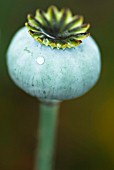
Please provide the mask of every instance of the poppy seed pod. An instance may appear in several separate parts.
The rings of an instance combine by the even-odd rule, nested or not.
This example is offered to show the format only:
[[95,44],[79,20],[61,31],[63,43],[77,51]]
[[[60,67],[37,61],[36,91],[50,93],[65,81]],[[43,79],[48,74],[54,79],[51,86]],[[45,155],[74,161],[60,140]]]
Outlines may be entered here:
[[42,11],[37,11],[36,17],[28,16],[28,22],[25,27],[19,30],[14,37],[9,47],[7,54],[7,63],[10,76],[19,87],[29,94],[38,98],[42,100],[64,100],[69,99],[76,98],[84,94],[92,88],[98,79],[100,74],[101,65],[99,48],[93,38],[88,34],[87,29],[89,28],[89,24],[82,24],[82,17],[77,16],[73,17],[70,11],[66,11],[63,8],[60,12],[56,7],[49,7],[47,14]]

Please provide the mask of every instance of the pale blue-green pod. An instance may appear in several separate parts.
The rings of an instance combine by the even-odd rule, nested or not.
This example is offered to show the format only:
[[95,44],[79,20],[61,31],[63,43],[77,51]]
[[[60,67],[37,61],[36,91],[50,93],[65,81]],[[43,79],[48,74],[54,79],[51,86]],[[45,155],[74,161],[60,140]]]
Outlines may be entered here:
[[22,89],[27,93],[38,98],[42,100],[64,100],[69,99],[76,98],[84,94],[90,90],[94,86],[98,79],[100,74],[101,66],[100,54],[99,49],[95,41],[90,36],[83,40],[82,44],[79,45],[73,48],[59,49],[56,48],[52,49],[51,47],[43,45],[33,39],[29,34],[25,27],[20,30],[17,33],[14,37],[9,47],[7,54],[7,62],[9,73],[14,82]]

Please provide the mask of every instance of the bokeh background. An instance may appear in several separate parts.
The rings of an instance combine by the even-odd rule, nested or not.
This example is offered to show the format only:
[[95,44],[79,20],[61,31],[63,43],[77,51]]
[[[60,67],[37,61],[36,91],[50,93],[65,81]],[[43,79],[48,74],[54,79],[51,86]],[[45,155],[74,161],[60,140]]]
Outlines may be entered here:
[[57,139],[56,153],[55,170],[114,170],[114,46],[113,48],[114,40],[114,0],[47,0],[0,0],[0,170],[32,170],[34,162],[34,153],[36,145],[36,135],[38,120],[38,112],[39,104],[36,99],[26,94],[13,84],[8,74],[6,63],[6,51],[12,37],[17,30],[25,24],[27,13],[34,13],[35,9],[38,8],[46,9],[49,5],[54,4],[61,8],[63,6],[71,8],[74,13],[84,14],[86,22],[91,22],[91,33],[99,45],[101,50],[102,58],[102,70],[100,79],[96,86],[88,93],[82,97],[72,100],[63,102],[60,109]]

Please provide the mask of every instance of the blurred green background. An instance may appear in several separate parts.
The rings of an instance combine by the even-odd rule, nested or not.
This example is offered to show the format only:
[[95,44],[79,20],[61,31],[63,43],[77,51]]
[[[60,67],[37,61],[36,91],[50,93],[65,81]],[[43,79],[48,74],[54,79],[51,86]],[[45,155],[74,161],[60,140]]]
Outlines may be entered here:
[[38,119],[38,111],[39,105],[36,99],[26,94],[17,87],[15,85],[10,79],[7,71],[6,62],[6,51],[12,37],[17,30],[25,24],[27,13],[34,13],[35,9],[38,8],[46,9],[49,5],[54,4],[61,8],[63,6],[71,8],[74,13],[85,15],[85,21],[91,23],[91,34],[98,43],[101,49],[102,59],[102,71],[100,79],[96,86],[87,94],[77,99],[63,102],[61,106],[59,117],[58,131],[56,151],[56,155],[55,170],[114,170],[114,58],[113,54],[114,24],[114,0],[69,0],[15,0],[0,0],[0,170],[32,170],[34,162],[34,153],[36,145],[36,134]]

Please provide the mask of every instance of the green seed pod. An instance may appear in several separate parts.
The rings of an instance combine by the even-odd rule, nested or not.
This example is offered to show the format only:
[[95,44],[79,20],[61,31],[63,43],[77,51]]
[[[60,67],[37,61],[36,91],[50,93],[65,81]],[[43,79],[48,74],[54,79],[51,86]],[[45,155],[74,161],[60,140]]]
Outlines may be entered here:
[[96,43],[91,36],[87,37],[89,34],[87,31],[89,27],[89,24],[83,24],[83,17],[79,16],[73,16],[70,10],[63,9],[59,11],[55,6],[51,6],[46,13],[40,10],[37,10],[35,18],[30,15],[28,17],[28,21],[25,27],[18,31],[14,37],[9,47],[7,54],[7,61],[9,73],[11,77],[18,86],[26,92],[33,96],[37,97],[41,100],[64,100],[78,97],[84,94],[92,88],[98,79],[100,74],[101,65],[99,48]]

